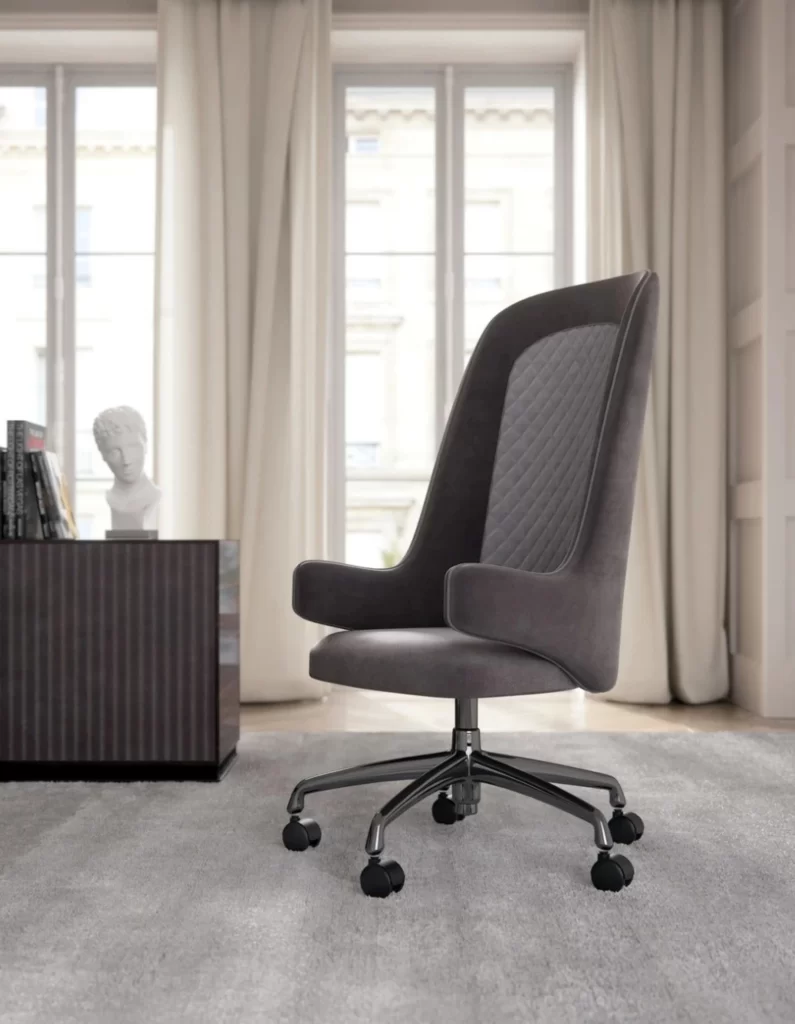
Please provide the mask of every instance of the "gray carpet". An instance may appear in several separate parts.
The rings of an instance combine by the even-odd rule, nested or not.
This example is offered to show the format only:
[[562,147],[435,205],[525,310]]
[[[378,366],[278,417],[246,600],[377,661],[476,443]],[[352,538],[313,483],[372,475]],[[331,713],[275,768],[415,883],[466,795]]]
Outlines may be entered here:
[[632,887],[618,894],[597,892],[588,877],[596,853],[588,825],[515,794],[485,787],[478,815],[450,828],[432,823],[428,799],[387,829],[386,853],[400,861],[408,877],[403,892],[384,901],[367,899],[358,888],[371,814],[402,784],[384,784],[308,797],[307,808],[325,830],[318,849],[289,854],[280,843],[288,792],[299,777],[362,761],[445,748],[448,735],[271,733],[244,738],[238,763],[222,784],[22,784],[0,785],[0,1020],[5,1024],[130,1024],[140,1022],[343,1024],[394,1022],[582,1024],[593,1022],[792,1023],[795,1011],[795,734],[486,734],[486,747],[613,771],[624,785],[629,803],[646,820],[647,834],[629,851],[637,871]]

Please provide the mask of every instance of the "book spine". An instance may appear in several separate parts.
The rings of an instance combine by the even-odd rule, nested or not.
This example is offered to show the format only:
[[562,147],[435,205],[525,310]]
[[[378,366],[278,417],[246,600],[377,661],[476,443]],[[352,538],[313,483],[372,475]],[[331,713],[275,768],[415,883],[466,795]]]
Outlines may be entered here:
[[25,463],[25,421],[17,421],[15,436],[15,490],[14,494],[15,506],[15,535],[17,539],[24,539],[27,533],[26,528],[26,514]]
[[49,453],[43,452],[42,459],[44,474],[45,496],[50,509],[51,525],[51,536],[60,539],[67,539],[69,535],[66,525],[66,521],[61,506],[61,501],[56,474]]
[[48,453],[48,459],[52,472],[53,483],[58,497],[58,510],[65,539],[78,539],[78,534],[71,508],[67,486],[57,456],[53,453]]
[[3,534],[6,539],[15,539],[15,515],[14,490],[16,424],[15,421],[7,421],[6,482],[6,492],[4,497],[3,520]]
[[51,539],[51,534],[49,516],[44,491],[44,486],[40,461],[40,452],[33,452],[29,455],[31,467],[31,472],[39,517],[41,524],[42,534],[45,539]]
[[62,534],[57,497],[54,490],[48,458],[46,452],[37,453],[41,474],[43,491],[49,519],[50,537],[54,539],[62,539]]
[[0,448],[0,537],[5,538],[6,534],[5,523],[6,483],[6,448]]
[[23,539],[41,539],[42,532],[32,471],[31,452],[43,450],[45,442],[45,428],[27,421],[16,421],[15,427],[14,482],[15,537]]

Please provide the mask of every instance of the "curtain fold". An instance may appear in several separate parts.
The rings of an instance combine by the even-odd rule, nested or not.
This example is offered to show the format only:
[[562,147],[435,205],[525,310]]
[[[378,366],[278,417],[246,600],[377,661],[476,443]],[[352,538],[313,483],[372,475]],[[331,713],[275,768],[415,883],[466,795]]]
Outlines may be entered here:
[[330,0],[159,0],[158,29],[158,259],[156,289],[156,474],[163,491],[161,531],[166,538],[239,538],[241,557],[241,685],[243,701],[273,701],[321,697],[329,687],[308,677],[308,651],[323,636],[323,628],[297,618],[291,607],[291,571],[300,560],[325,556],[325,392],[330,270]]
[[726,574],[726,382],[724,274],[724,189],[722,15],[720,0],[591,0],[587,59],[589,172],[589,278],[607,277],[648,267],[659,273],[661,290],[658,335],[639,470],[625,594],[618,683],[605,699],[643,703],[708,702],[726,698],[729,688],[727,643],[724,621]]

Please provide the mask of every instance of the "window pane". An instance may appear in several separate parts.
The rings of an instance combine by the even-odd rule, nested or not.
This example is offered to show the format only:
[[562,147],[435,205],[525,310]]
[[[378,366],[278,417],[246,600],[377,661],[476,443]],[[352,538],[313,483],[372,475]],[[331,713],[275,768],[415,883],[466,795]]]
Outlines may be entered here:
[[152,472],[153,372],[153,306],[154,256],[137,255],[133,256],[86,256],[90,284],[76,290],[77,325],[76,384],[76,460],[77,488],[76,503],[79,515],[92,518],[95,537],[103,537],[110,524],[110,516],[105,499],[105,492],[114,480],[95,446],[92,429],[94,417],[106,407],[129,404],[142,414],[149,434],[146,471]]
[[41,107],[43,102],[46,112],[46,90],[33,87],[0,87],[0,252],[47,254],[46,226],[47,176],[46,120],[41,124]]
[[156,98],[155,87],[91,87],[79,87],[76,92],[76,199],[75,222],[76,350],[76,513],[91,537],[102,538],[111,521],[104,494],[114,480],[93,442],[93,420],[104,408],[124,404],[136,408],[144,417],[149,435],[146,470],[152,472],[153,372],[153,305],[155,217]]
[[554,256],[522,256],[508,255],[496,256],[470,255],[465,257],[465,361],[469,357],[483,330],[491,319],[504,308],[519,300],[550,290],[554,287]]
[[381,257],[349,257],[346,261],[346,444],[379,443],[379,467],[430,474],[436,451],[435,426],[435,276],[433,256],[389,256]]
[[385,360],[383,351],[348,351],[346,358],[346,419],[345,426],[346,448],[346,465],[352,469],[369,468],[380,465],[384,454],[384,443],[386,435],[385,397]]
[[364,480],[348,481],[346,497],[346,562],[376,568],[387,568],[397,563],[403,555],[416,527],[427,488],[427,479],[402,479]]
[[435,246],[435,89],[419,87],[349,87],[346,91],[346,130],[347,134],[346,177],[346,251],[350,253],[379,251],[434,253]]
[[[46,277],[46,259],[42,256],[23,255],[13,256],[0,254],[0,445],[6,446],[6,420],[11,419],[25,419],[46,425],[46,363],[47,329],[46,289],[38,285]],[[2,163],[0,163],[0,194],[2,190]]]
[[382,251],[387,242],[388,234],[386,228],[385,207],[382,199],[350,199],[346,205],[346,250],[350,253],[370,253]]
[[550,87],[471,87],[464,90],[465,189],[466,197],[465,226],[465,252],[470,253],[552,253],[554,248],[555,163],[554,90]]
[[109,253],[153,252],[155,235],[155,201],[156,89],[152,87],[92,87],[76,89],[76,190],[77,196],[76,253]]
[[360,87],[346,89],[345,242],[346,365],[345,370],[346,560],[380,568],[398,561],[412,537],[436,452],[435,425],[436,305],[435,286],[436,204],[435,189],[435,89],[409,87]]

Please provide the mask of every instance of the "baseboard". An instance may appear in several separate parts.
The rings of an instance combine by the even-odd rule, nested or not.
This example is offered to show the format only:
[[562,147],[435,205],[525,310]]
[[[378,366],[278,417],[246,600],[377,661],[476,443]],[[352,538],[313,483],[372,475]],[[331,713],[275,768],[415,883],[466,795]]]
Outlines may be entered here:
[[112,782],[116,783],[174,781],[219,782],[225,777],[238,755],[234,748],[220,765],[191,762],[42,762],[7,761],[0,763],[0,783],[29,781],[42,782]]

